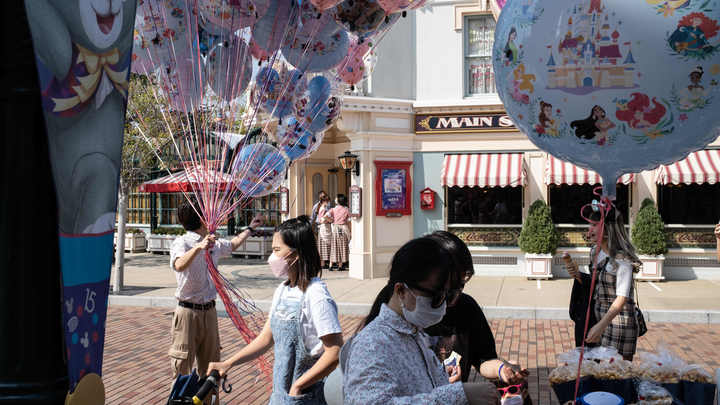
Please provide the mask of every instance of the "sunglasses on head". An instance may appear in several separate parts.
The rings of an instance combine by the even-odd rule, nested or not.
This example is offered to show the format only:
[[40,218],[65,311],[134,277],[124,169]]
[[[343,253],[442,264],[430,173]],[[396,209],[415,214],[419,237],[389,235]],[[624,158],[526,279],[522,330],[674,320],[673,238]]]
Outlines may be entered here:
[[447,300],[448,292],[447,290],[439,291],[429,289],[419,286],[415,284],[406,283],[407,287],[417,290],[430,295],[431,299],[431,304],[432,308],[439,308]]

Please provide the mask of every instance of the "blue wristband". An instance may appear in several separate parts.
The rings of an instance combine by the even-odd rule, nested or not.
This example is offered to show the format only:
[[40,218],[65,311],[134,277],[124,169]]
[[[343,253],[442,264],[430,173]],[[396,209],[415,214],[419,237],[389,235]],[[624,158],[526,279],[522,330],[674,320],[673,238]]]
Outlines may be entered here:
[[501,382],[503,381],[501,374],[503,367],[504,369],[505,364],[504,363],[502,364],[501,365],[498,370],[498,377]]

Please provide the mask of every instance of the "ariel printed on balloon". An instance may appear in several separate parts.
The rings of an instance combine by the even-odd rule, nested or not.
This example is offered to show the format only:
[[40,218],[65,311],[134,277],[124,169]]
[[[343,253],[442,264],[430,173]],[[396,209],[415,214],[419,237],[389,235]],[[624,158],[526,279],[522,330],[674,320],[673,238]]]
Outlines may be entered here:
[[682,159],[690,152],[703,148],[716,137],[720,116],[712,113],[720,86],[720,57],[717,53],[720,11],[716,1],[665,1],[649,0],[634,2],[619,0],[509,0],[503,7],[496,27],[493,60],[498,92],[514,122],[538,147],[558,157],[599,173],[603,179],[604,195],[614,198],[616,179],[623,174],[647,170]]

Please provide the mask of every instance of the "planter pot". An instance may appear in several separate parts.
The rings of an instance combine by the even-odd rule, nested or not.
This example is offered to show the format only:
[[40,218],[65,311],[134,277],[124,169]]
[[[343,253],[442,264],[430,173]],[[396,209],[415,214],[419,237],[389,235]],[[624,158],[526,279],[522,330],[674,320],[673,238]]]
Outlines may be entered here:
[[642,281],[660,281],[665,279],[663,272],[663,267],[665,258],[663,255],[653,256],[639,255],[639,258],[642,262],[642,268],[636,276],[636,279]]
[[[146,250],[146,241],[144,233],[126,233],[125,236],[125,251],[134,253],[137,252],[142,252]],[[115,233],[114,238],[114,244],[117,248],[117,233]]]
[[176,235],[166,235],[150,234],[147,238],[147,251],[152,252],[158,252],[169,253],[171,245],[173,241],[176,237]]
[[552,264],[553,254],[533,254],[525,253],[526,271],[526,276],[530,279],[549,279],[553,278],[552,271]]

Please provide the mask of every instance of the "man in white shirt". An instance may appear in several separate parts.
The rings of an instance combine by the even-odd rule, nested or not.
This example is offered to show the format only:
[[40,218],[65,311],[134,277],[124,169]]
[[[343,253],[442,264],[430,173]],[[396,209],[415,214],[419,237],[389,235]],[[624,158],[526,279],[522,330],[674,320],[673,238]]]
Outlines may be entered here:
[[212,259],[216,266],[218,258],[230,256],[232,251],[239,247],[254,232],[253,228],[263,224],[260,216],[254,218],[248,227],[230,240],[217,238],[214,234],[210,234],[191,204],[186,201],[178,209],[178,219],[187,232],[174,240],[171,249],[170,265],[176,275],[177,285],[175,296],[179,302],[175,310],[171,329],[172,343],[168,353],[171,359],[171,366],[174,379],[178,374],[189,375],[197,358],[197,371],[202,377],[206,372],[209,362],[220,361],[220,343],[215,300],[217,293],[207,267],[204,251],[210,249]]

